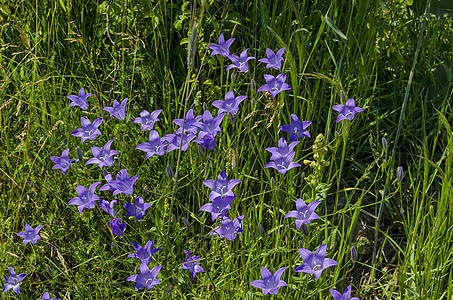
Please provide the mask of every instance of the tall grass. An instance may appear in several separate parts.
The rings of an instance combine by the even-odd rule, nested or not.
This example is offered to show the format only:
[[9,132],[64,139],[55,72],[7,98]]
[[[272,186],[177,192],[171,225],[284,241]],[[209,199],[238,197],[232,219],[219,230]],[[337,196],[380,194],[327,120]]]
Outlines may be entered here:
[[[331,288],[342,291],[352,283],[354,296],[365,299],[452,299],[452,286],[452,169],[453,160],[451,56],[452,19],[423,12],[426,6],[395,1],[255,1],[93,1],[31,1],[0,4],[0,74],[0,219],[0,264],[3,275],[11,265],[18,273],[27,273],[17,299],[36,299],[46,291],[63,299],[127,299],[136,297],[178,299],[255,299],[262,293],[248,283],[259,278],[262,265],[274,272],[285,265],[282,279],[288,283],[274,298],[289,299],[327,299]],[[58,156],[68,147],[72,158],[76,158],[76,146],[82,149],[85,162],[92,156],[91,147],[103,144],[113,138],[112,148],[120,152],[117,163],[107,170],[113,174],[126,167],[130,175],[140,174],[134,193],[153,204],[141,222],[128,218],[124,237],[114,237],[108,230],[109,219],[98,207],[80,214],[67,202],[76,195],[75,187],[105,180],[96,165],[74,164],[65,176],[52,168],[51,156]],[[200,152],[194,144],[185,152],[174,151],[148,160],[135,147],[149,137],[131,122],[143,110],[164,109],[155,128],[161,136],[176,131],[172,119],[182,118],[192,108],[197,116],[232,89],[236,95],[247,95],[232,123],[225,118],[216,150]],[[236,54],[249,47],[249,56],[264,58],[266,48],[285,48],[283,70],[292,89],[273,99],[251,88],[252,78],[260,87],[269,71],[256,60],[250,62],[250,72],[224,71],[230,61],[211,55],[207,46],[215,43],[221,34],[236,39],[230,51]],[[199,207],[208,202],[209,192],[201,182],[215,178],[224,169],[230,179],[240,179],[229,217],[245,215],[243,233],[231,242],[208,235],[217,225]],[[266,147],[276,147],[279,137],[289,137],[277,128],[290,122],[292,112],[302,120],[311,120],[310,137],[302,140],[296,148],[296,161],[303,165],[283,175],[264,167],[270,160]],[[126,256],[134,251],[131,242],[143,245],[150,239],[164,251],[156,253],[150,266],[165,265],[158,278],[162,282],[151,290],[136,290],[126,278],[136,273],[137,261]],[[322,244],[328,244],[327,256],[340,264],[325,271],[318,282],[312,275],[293,272],[302,262],[297,248],[315,249]],[[293,219],[284,219],[285,214],[294,209],[296,199],[323,200],[317,211],[321,219],[310,224],[308,236],[295,229]],[[80,126],[80,116],[92,119],[103,117],[102,136],[83,145],[69,133]],[[334,123],[337,115],[330,107],[341,102],[340,90],[366,110],[349,123]],[[193,278],[181,269],[185,249],[200,257],[205,273]],[[94,95],[87,112],[69,108],[68,96],[83,88]],[[127,123],[112,119],[101,108],[128,97]],[[24,230],[25,224],[44,225],[39,243],[23,245],[16,233]],[[321,157],[326,163],[318,172],[303,161],[320,162],[314,158],[314,140],[321,132],[320,140],[328,151]],[[189,41],[197,40],[198,51],[189,53],[194,69],[187,64]],[[357,262],[350,259],[350,250],[353,245],[359,249]],[[178,175],[170,179],[164,173],[169,164]],[[402,166],[405,171],[402,181],[397,180],[396,167]],[[129,196],[119,195],[119,203],[132,202]],[[387,148],[380,143],[384,136],[388,142]],[[2,299],[14,298],[11,290]],[[100,197],[112,199],[107,192]]]

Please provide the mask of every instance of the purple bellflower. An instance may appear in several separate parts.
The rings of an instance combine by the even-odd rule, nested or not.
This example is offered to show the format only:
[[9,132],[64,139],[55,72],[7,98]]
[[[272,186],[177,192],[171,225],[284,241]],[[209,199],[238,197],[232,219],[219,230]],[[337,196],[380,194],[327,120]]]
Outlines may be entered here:
[[225,113],[219,113],[214,119],[211,114],[208,110],[205,110],[203,116],[203,122],[197,122],[199,123],[193,125],[200,129],[200,131],[198,135],[198,139],[200,139],[207,135],[208,135],[214,138],[215,137],[217,133],[221,131],[220,125],[222,122],[225,115]]
[[99,207],[106,212],[112,217],[114,218],[116,215],[114,207],[115,204],[118,203],[118,200],[112,200],[111,202],[101,199],[100,199],[99,203]]
[[212,50],[211,56],[219,54],[220,55],[226,57],[228,57],[229,53],[230,53],[229,48],[235,39],[233,38],[232,38],[225,42],[225,40],[223,34],[219,35],[218,44],[214,44],[207,46]]
[[308,225],[312,220],[316,219],[320,219],[320,218],[314,211],[316,208],[322,201],[316,201],[312,202],[307,206],[305,202],[301,199],[299,198],[296,202],[296,210],[291,211],[286,214],[284,218],[296,218],[295,223],[298,230],[299,230],[302,224]]
[[110,150],[110,147],[114,140],[110,140],[105,144],[103,149],[95,146],[91,148],[94,157],[89,159],[86,163],[85,165],[92,164],[97,164],[100,168],[101,169],[104,167],[108,167],[113,165],[113,155],[118,154],[119,154],[119,152],[115,150]]
[[49,292],[45,292],[42,296],[42,300],[60,300],[60,298],[50,298]]
[[190,109],[186,114],[185,120],[183,119],[174,119],[173,121],[176,125],[180,126],[176,132],[176,134],[181,134],[182,130],[183,122],[184,124],[184,130],[186,134],[197,134],[198,130],[197,126],[192,126],[195,124],[199,122],[202,118],[202,116],[200,116],[194,117],[193,110],[194,109]]
[[124,234],[125,226],[126,228],[126,223],[120,223],[120,219],[118,218],[114,218],[113,220],[109,222],[109,225],[111,229],[113,235],[120,236],[121,236]]
[[329,289],[331,294],[334,298],[334,300],[359,300],[359,298],[355,297],[351,298],[351,285],[349,285],[346,289],[343,294],[333,289]]
[[236,236],[237,233],[242,232],[243,232],[242,225],[242,221],[245,216],[243,215],[236,218],[232,221],[231,220],[227,215],[222,218],[222,222],[221,226],[216,228],[209,234],[210,236],[216,234],[220,236],[220,238],[225,238],[228,240],[234,240]]
[[107,182],[107,184],[105,184],[98,190],[100,191],[104,191],[108,190],[111,191],[115,191],[115,189],[110,183],[114,181],[113,178],[112,174],[106,173],[105,169],[104,171],[105,171],[104,175]]
[[37,226],[34,230],[29,224],[26,224],[25,229],[26,227],[26,231],[17,233],[18,236],[23,238],[23,244],[30,243],[34,244],[41,238],[38,234],[41,229],[44,226],[42,225]]
[[141,264],[145,264],[148,265],[150,264],[152,255],[157,252],[163,249],[157,248],[153,249],[153,241],[151,238],[146,244],[144,248],[139,245],[140,244],[132,243],[132,244],[136,252],[136,253],[129,254],[128,257],[136,258],[140,260]]
[[76,189],[78,196],[71,199],[68,203],[68,205],[77,205],[79,211],[81,214],[84,208],[89,209],[95,208],[96,202],[94,202],[101,199],[96,195],[94,193],[97,187],[100,183],[101,182],[95,182],[89,187],[88,191],[84,186],[80,185],[77,186]]
[[272,68],[278,70],[281,68],[281,63],[284,59],[282,57],[285,48],[282,48],[277,51],[277,53],[274,53],[271,49],[267,48],[266,50],[267,58],[260,59],[257,61],[261,62],[266,63],[266,68]]
[[144,215],[146,210],[147,209],[153,205],[149,203],[144,203],[144,201],[142,197],[137,197],[135,201],[135,205],[131,203],[125,203],[124,206],[128,212],[127,213],[126,217],[133,216],[135,216],[139,222]]
[[199,264],[200,257],[198,256],[191,256],[190,252],[186,250],[182,250],[187,254],[188,258],[187,259],[183,259],[183,263],[184,262],[181,267],[182,269],[190,272],[192,276],[192,278],[194,278],[197,272],[205,272],[205,271]]
[[263,294],[265,295],[269,293],[274,295],[278,293],[280,287],[287,286],[286,282],[280,279],[283,273],[287,267],[283,267],[277,270],[274,275],[266,268],[265,267],[261,267],[261,274],[263,279],[261,280],[256,280],[251,282],[250,285],[262,289]]
[[226,196],[222,198],[222,197],[219,196],[211,200],[213,201],[202,206],[199,210],[201,211],[205,211],[211,213],[212,222],[213,221],[217,218],[222,218],[227,215],[226,214],[228,209],[232,209],[230,205],[232,201],[236,196]]
[[82,128],[77,129],[71,132],[71,135],[78,137],[81,137],[81,143],[83,144],[87,139],[92,140],[94,140],[98,135],[102,135],[98,128],[101,124],[103,120],[102,118],[95,119],[92,124],[88,119],[81,117],[81,124]]
[[142,151],[146,152],[146,160],[154,155],[162,156],[165,152],[165,146],[169,145],[168,144],[167,142],[162,142],[158,134],[155,130],[151,130],[150,134],[149,135],[149,142],[145,142],[138,145],[136,148]]
[[185,152],[188,148],[189,144],[196,136],[193,134],[184,134],[182,140],[182,145],[181,142],[181,135],[179,134],[169,134],[165,136],[160,140],[168,141],[168,146],[166,150],[167,152],[168,153],[181,147],[181,151]]
[[350,121],[354,118],[355,114],[363,111],[363,109],[355,106],[355,102],[354,99],[349,99],[346,103],[346,105],[338,104],[340,105],[335,105],[331,108],[336,111],[340,113],[336,120],[336,123],[346,119]]
[[72,101],[69,106],[70,107],[74,106],[78,106],[83,110],[89,109],[88,108],[89,104],[88,101],[88,97],[92,96],[94,95],[89,93],[87,94],[85,93],[83,88],[81,88],[78,93],[78,95],[68,95],[67,97]]
[[248,63],[248,61],[252,59],[257,59],[254,57],[248,57],[246,52],[250,49],[248,48],[242,52],[241,53],[239,57],[235,55],[228,55],[228,57],[232,62],[233,63],[228,66],[227,65],[226,71],[227,71],[232,68],[237,68],[242,72],[247,72],[249,68]]
[[[129,179],[128,173],[126,169],[123,169],[117,173],[116,179],[115,181],[111,181],[107,184],[114,189],[113,194],[114,197],[118,194],[122,193],[128,195],[132,195],[133,191],[133,186],[135,182],[140,175],[136,175],[130,178]],[[104,190],[104,188],[105,184],[100,190]]]
[[279,142],[278,143],[278,148],[274,147],[266,148],[266,150],[270,152],[272,155],[270,159],[273,160],[279,159],[285,156],[290,153],[293,149],[299,142],[300,141],[296,141],[289,144],[289,146],[284,138],[280,138]]
[[279,93],[285,90],[288,90],[293,89],[286,83],[285,82],[286,78],[285,74],[281,73],[275,77],[271,75],[267,74],[263,74],[266,81],[266,84],[262,85],[258,90],[259,91],[266,91],[270,93],[274,98]]
[[334,259],[325,258],[326,250],[328,245],[323,244],[316,249],[315,253],[303,248],[299,248],[299,252],[304,262],[303,264],[295,269],[295,272],[313,273],[318,280],[321,275],[322,271],[329,267],[339,265]]
[[232,190],[235,186],[241,182],[241,180],[236,179],[228,180],[227,176],[225,171],[221,171],[218,176],[217,180],[213,180],[211,179],[203,181],[204,185],[212,190],[210,194],[209,199],[211,201],[217,197],[234,196]]
[[296,152],[292,151],[286,155],[279,158],[274,161],[270,162],[263,167],[268,168],[272,168],[276,169],[279,173],[284,174],[290,170],[290,169],[302,166],[298,163],[293,162],[294,157]]
[[289,140],[289,142],[295,141],[301,137],[310,137],[310,133],[306,130],[311,124],[313,122],[309,121],[299,121],[298,117],[294,114],[291,114],[291,124],[288,124],[280,126],[280,130],[287,132],[291,134]]
[[194,142],[198,144],[202,147],[209,150],[212,150],[216,148],[216,138],[212,137],[208,135],[206,135],[202,138],[194,140]]
[[62,153],[62,157],[52,156],[49,158],[56,164],[51,168],[54,169],[61,169],[62,173],[65,174],[65,172],[69,170],[71,166],[71,163],[78,162],[77,160],[69,159],[68,155],[69,151],[69,149],[65,149]]
[[238,107],[241,102],[247,98],[247,96],[242,96],[234,97],[234,95],[233,91],[230,91],[226,93],[225,97],[225,101],[221,100],[217,100],[212,103],[213,106],[218,108],[219,109],[218,114],[222,113],[223,112],[230,113],[233,115],[237,114],[239,109]]
[[27,274],[25,273],[18,275],[17,275],[12,267],[9,267],[9,278],[4,275],[3,276],[4,280],[6,281],[6,285],[4,287],[2,291],[4,293],[12,288],[19,296],[20,291],[20,287],[19,286],[21,281],[25,278]]
[[140,274],[133,275],[127,278],[126,280],[136,282],[136,286],[135,289],[136,291],[143,287],[150,289],[155,285],[159,284],[160,282],[156,277],[163,266],[157,266],[150,270],[149,269],[147,265],[142,263],[140,266]]
[[121,103],[121,105],[115,98],[114,100],[113,107],[106,107],[102,109],[105,111],[110,112],[111,116],[113,116],[120,120],[124,120],[125,116],[125,109],[127,102],[128,98],[125,98]]
[[135,118],[131,123],[137,123],[141,124],[141,131],[148,130],[152,130],[154,126],[155,122],[160,121],[160,119],[158,119],[158,115],[163,111],[161,110],[156,110],[151,113],[151,114],[147,111],[145,110],[140,113],[140,117]]

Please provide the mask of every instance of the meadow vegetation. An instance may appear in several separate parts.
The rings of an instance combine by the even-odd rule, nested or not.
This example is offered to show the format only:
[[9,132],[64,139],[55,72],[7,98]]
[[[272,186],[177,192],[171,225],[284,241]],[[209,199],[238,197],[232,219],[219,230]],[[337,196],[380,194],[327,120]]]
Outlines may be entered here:
[[[63,299],[252,299],[264,297],[259,288],[263,267],[288,286],[280,286],[273,299],[333,299],[330,288],[343,293],[351,284],[352,296],[361,299],[453,299],[453,110],[452,106],[453,6],[446,1],[372,0],[349,1],[285,0],[224,1],[98,0],[72,1],[17,0],[0,2],[0,250],[0,270],[7,278],[10,266],[18,274],[28,274],[21,280],[19,296],[12,289],[0,294],[2,299],[40,299],[44,293]],[[136,146],[149,141],[150,131],[133,122],[145,111],[161,110],[153,128],[160,138],[177,132],[176,119],[183,119],[189,110],[207,122],[206,109],[216,118],[220,101],[232,90],[235,97],[244,96],[236,114],[225,112],[212,148],[211,134],[204,142],[207,149],[191,140],[185,152],[177,146],[166,154],[149,156]],[[215,200],[211,190],[220,173],[226,175],[231,184],[228,215],[240,227],[234,235],[219,235],[220,220],[199,208]],[[294,166],[284,174],[269,166],[273,153],[265,148],[277,147],[281,138],[290,145],[290,135],[282,126],[295,123],[294,114],[308,132],[292,146]],[[300,272],[305,249],[312,251],[325,247],[327,259],[336,261],[319,276]],[[237,57],[248,48],[248,71],[230,67],[231,58],[211,54],[220,36],[235,39],[228,50]],[[116,200],[116,221],[94,200],[94,208],[75,206],[82,186],[106,201]],[[286,84],[292,88],[274,95],[260,88],[266,84],[265,74],[277,75],[286,74]],[[70,134],[81,127],[81,117],[92,121],[102,118],[97,128],[102,134],[85,140]],[[316,208],[309,224],[296,223],[294,217],[299,198]],[[100,168],[93,160],[92,146],[102,148],[111,140],[108,149],[114,151],[112,163]],[[147,272],[147,268],[159,273],[151,288],[135,288],[134,275]],[[280,70],[267,69],[263,59],[268,48],[275,52],[284,47]],[[349,98],[361,109],[352,119],[336,122],[340,108]],[[77,95],[82,87],[89,94],[87,110],[72,105],[68,95]],[[133,254],[151,240],[156,252],[143,264]],[[131,190],[118,183],[109,185],[108,174],[115,179],[117,172],[135,179]],[[61,157],[65,148],[72,165],[67,170],[55,169],[51,157]],[[123,120],[103,109],[127,98]],[[26,223],[35,229],[40,225],[39,238],[25,237]],[[134,216],[134,205],[146,207],[140,216]],[[179,143],[178,138],[167,137],[166,143]]]

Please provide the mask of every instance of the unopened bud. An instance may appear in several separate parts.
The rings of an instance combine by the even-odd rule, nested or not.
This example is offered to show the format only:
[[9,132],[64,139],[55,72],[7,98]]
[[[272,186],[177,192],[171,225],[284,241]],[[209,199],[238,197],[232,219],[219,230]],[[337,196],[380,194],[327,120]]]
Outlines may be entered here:
[[81,149],[77,147],[76,149],[78,160],[79,158],[79,162],[83,163],[82,164],[84,163],[83,158],[82,152]]
[[233,83],[235,78],[235,74],[233,71],[231,74],[231,80]]
[[70,118],[73,119],[75,118],[75,116],[73,112],[71,110],[70,114]]
[[341,90],[340,93],[341,99],[342,97],[343,102],[347,100],[346,99],[345,94],[343,90]]
[[303,233],[303,234],[307,236],[309,232],[308,230],[308,226],[307,228],[306,224],[302,224],[301,228]]
[[190,230],[192,230],[193,227],[192,226],[188,220],[184,218],[183,217],[183,222],[186,227]]
[[51,267],[47,264],[46,265],[46,270],[49,274],[50,275],[52,276],[52,271]]
[[266,231],[265,230],[262,224],[259,225],[259,230],[261,235],[264,236]]
[[204,102],[203,103],[203,108],[205,111],[208,110],[207,104]]
[[382,140],[382,145],[384,149],[387,149],[388,145],[388,143],[385,137],[383,137]]
[[115,243],[113,241],[111,244],[111,250],[114,251],[116,247]]
[[234,116],[231,112],[229,113],[228,114],[228,115],[230,122],[234,124]]
[[337,138],[339,135],[338,131],[335,131],[335,137]]
[[256,89],[256,83],[254,79],[252,79],[251,82],[251,88],[254,92]]
[[402,166],[400,166],[399,168],[398,166],[397,175],[398,181],[402,181],[404,171]]
[[167,165],[166,169],[166,173],[169,178],[171,179],[173,176],[173,171],[170,165]]
[[352,245],[350,253],[351,254],[351,258],[354,262],[357,258],[357,254],[358,256],[357,251],[357,249],[353,246]]
[[272,188],[275,184],[275,180],[274,177],[271,177],[270,182]]
[[204,152],[205,152],[204,148],[200,145],[198,145],[197,150],[197,151],[200,156],[204,156]]

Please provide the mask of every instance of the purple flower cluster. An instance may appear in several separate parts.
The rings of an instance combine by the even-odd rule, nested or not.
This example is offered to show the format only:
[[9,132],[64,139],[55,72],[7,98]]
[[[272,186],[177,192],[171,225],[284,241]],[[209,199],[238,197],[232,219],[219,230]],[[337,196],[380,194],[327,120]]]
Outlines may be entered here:
[[291,169],[297,167],[302,166],[298,163],[293,162],[295,152],[291,150],[300,142],[292,142],[289,146],[285,139],[281,138],[278,144],[278,148],[272,147],[265,149],[272,154],[271,159],[272,161],[264,166],[266,168],[272,168],[276,169],[279,173],[284,174]]

